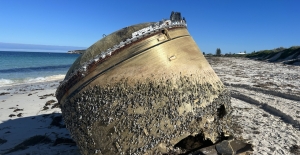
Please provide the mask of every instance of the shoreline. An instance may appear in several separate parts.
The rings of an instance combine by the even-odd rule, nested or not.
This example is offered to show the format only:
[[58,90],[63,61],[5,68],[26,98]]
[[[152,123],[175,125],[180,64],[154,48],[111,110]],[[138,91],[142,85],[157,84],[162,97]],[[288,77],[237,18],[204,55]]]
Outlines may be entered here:
[[[5,109],[3,107],[8,105],[13,106],[17,106],[13,104],[18,103],[21,101],[28,102],[30,102],[34,101],[36,104],[41,105],[43,101],[43,99],[47,99],[56,100],[55,95],[56,90],[59,85],[59,83],[64,79],[53,79],[55,80],[41,82],[29,83],[25,83],[8,86],[4,86],[0,87],[0,106],[1,104],[0,110],[1,110]],[[2,115],[6,113],[7,112],[0,112],[0,118],[1,118]],[[19,106],[23,104],[21,103],[20,103],[20,105],[16,105]],[[0,119],[0,123],[1,123],[2,118]]]
[[[52,82],[60,82],[64,80],[65,76],[64,74],[59,74],[57,75],[53,75],[44,77],[40,77],[24,79],[19,80],[11,79],[0,79],[0,92],[2,88],[18,86],[27,85],[32,85],[45,83]],[[7,82],[4,82],[5,81]],[[12,83],[9,83],[10,82]]]

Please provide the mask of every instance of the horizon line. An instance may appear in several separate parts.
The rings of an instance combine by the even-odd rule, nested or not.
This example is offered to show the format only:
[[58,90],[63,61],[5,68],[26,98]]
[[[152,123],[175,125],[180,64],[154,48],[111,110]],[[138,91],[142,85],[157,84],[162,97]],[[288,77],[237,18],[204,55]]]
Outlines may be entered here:
[[49,45],[43,44],[35,44],[29,43],[31,44],[23,43],[12,43],[4,42],[0,42],[0,44],[9,44],[14,45],[12,44],[25,45],[32,45],[45,46],[49,46],[64,47],[75,47],[86,48],[88,47],[79,46],[65,45],[51,45],[47,44]]

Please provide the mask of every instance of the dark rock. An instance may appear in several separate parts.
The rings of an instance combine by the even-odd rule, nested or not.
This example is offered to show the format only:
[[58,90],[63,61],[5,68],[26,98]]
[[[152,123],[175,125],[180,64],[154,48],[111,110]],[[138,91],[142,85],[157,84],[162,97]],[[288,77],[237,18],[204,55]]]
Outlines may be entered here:
[[226,140],[225,140],[217,144],[216,145],[216,149],[219,154],[226,155],[232,155],[234,153],[233,150],[230,145],[228,141]]
[[247,155],[252,153],[253,152],[252,145],[247,143],[245,143],[239,140],[232,139],[230,140],[225,140],[221,142],[216,144],[217,145],[212,145],[207,147],[196,150],[189,154],[190,155],[236,155],[234,154],[241,155]]
[[213,146],[206,147],[193,152],[188,155],[218,155],[218,153],[215,147],[215,145],[211,145]]
[[248,152],[252,152],[253,151],[252,146],[253,145],[237,140],[232,140],[231,142],[230,140],[230,145],[236,155],[237,154]]

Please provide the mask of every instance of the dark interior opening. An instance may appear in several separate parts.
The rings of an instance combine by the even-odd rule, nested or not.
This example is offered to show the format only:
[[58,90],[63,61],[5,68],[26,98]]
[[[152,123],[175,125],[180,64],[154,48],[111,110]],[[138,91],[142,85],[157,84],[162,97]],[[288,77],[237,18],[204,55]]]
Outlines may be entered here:
[[204,135],[202,133],[195,136],[191,136],[191,135],[183,139],[174,146],[174,148],[175,148],[179,147],[181,150],[185,150],[188,151],[184,154],[188,154],[194,151],[195,150],[203,148],[209,146],[213,145],[213,142],[211,140],[207,139],[205,139]]
[[[175,144],[174,148],[180,148],[181,150],[185,150],[185,153],[179,155],[190,155],[191,153],[193,154],[196,150],[196,154],[198,154],[197,150],[213,145],[215,145],[214,144],[210,139],[205,139],[203,133],[202,133],[195,136],[191,136],[191,135],[183,139],[179,142],[176,144]],[[228,140],[229,137],[227,137],[223,134],[225,133],[220,133],[222,134],[218,137],[218,141],[215,144],[221,142],[221,141],[226,140]]]
[[221,118],[223,118],[227,113],[224,105],[221,105],[220,108],[217,109],[218,113],[218,117]]

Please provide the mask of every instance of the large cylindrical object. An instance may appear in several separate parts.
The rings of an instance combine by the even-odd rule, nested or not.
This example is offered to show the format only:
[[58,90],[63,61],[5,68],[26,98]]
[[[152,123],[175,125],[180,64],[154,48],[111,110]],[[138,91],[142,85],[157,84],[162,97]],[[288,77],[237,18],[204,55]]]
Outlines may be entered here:
[[[229,94],[220,80],[202,54],[197,45],[187,30],[185,20],[169,20],[158,23],[145,23],[124,28],[105,37],[90,47],[71,67],[65,79],[58,89],[56,95],[60,103],[64,120],[73,137],[83,154],[155,154],[177,152],[185,152],[194,148],[217,142],[225,134],[230,133],[230,120],[229,115],[231,111]],[[193,146],[189,146],[189,140]]]

